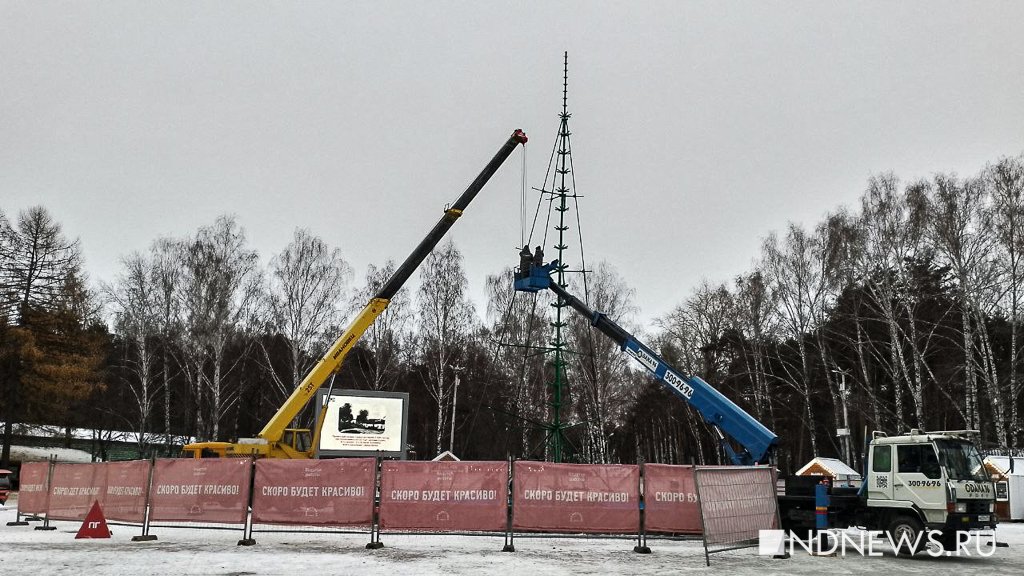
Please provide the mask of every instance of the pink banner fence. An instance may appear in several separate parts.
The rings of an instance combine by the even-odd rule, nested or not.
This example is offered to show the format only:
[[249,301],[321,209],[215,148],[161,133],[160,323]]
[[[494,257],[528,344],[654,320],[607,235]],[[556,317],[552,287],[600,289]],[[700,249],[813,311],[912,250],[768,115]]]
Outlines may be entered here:
[[50,463],[46,462],[31,462],[22,465],[20,471],[20,485],[18,497],[18,515],[26,515],[45,514],[47,510],[48,480]]
[[57,463],[54,467],[50,484],[47,516],[52,519],[61,520],[83,520],[95,500],[99,500],[101,491],[106,487],[106,470],[102,464],[75,463]]
[[138,523],[142,523],[145,518],[147,492],[149,483],[150,463],[146,461],[127,461],[101,464],[106,470],[105,476],[106,482],[100,493],[99,501],[106,518],[110,520]]
[[657,464],[645,464],[643,473],[644,481],[645,519],[644,524],[647,531],[658,532],[701,535],[702,531],[700,511],[694,478],[694,467]]
[[163,459],[156,461],[154,465],[150,500],[150,521],[199,522],[235,524],[244,524],[247,518],[252,460],[240,459]]
[[639,467],[634,465],[605,465],[559,464],[521,461],[514,464],[513,527],[518,530],[535,531],[636,534],[639,527]]
[[445,531],[504,531],[507,523],[507,491],[508,463],[499,461],[485,462],[439,462],[387,461],[382,464],[380,514],[380,528],[414,530]]
[[308,460],[260,460],[256,462],[252,512],[252,522],[257,523],[295,525],[368,526],[373,522],[374,493],[376,472],[376,460],[372,458],[358,459]]
[[759,528],[778,526],[773,471],[766,467],[701,467],[648,464],[642,468],[630,465],[587,465],[521,461],[513,463],[510,494],[509,463],[498,461],[462,462],[381,461],[371,458],[320,460],[174,459],[87,464],[55,463],[27,463],[22,466],[18,515],[37,515],[56,520],[82,520],[96,500],[109,520],[143,524],[143,539],[153,522],[229,525],[244,532],[243,542],[250,542],[254,524],[289,526],[289,532],[315,527],[359,527],[370,530],[371,545],[379,545],[380,530],[447,532],[504,532],[509,546],[514,532],[610,534],[638,534],[639,548],[646,548],[646,533],[703,534],[707,546],[728,546],[749,541]]

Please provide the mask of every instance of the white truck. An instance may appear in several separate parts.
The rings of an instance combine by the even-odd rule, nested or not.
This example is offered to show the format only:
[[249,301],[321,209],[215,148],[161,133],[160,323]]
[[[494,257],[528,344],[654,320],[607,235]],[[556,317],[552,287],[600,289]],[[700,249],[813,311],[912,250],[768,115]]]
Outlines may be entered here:
[[[955,550],[967,533],[996,528],[994,487],[972,439],[978,435],[977,431],[949,431],[927,432],[914,429],[907,434],[892,436],[874,431],[868,448],[866,474],[859,489],[829,487],[828,526],[834,528],[856,527],[887,533],[894,543],[904,543],[896,548],[898,553],[914,554],[930,543],[938,543],[946,550]],[[779,497],[783,527],[793,531],[815,528],[814,486],[821,479],[812,476],[787,478],[785,494]]]

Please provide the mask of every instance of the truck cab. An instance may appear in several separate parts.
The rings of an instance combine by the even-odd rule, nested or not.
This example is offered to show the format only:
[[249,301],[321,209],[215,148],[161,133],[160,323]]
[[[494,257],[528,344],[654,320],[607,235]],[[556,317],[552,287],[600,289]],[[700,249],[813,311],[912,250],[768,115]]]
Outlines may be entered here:
[[995,490],[971,437],[977,432],[965,431],[924,432],[912,429],[909,434],[894,436],[875,431],[870,445],[867,474],[862,490],[862,498],[866,499],[866,518],[874,528],[893,531],[901,527],[903,531],[940,530],[948,534],[963,531],[995,528]]

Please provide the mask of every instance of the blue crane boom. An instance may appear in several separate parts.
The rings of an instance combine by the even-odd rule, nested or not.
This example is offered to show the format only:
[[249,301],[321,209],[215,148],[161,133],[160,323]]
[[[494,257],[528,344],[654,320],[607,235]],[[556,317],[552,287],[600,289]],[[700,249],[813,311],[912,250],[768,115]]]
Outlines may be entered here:
[[559,263],[556,259],[546,266],[529,258],[529,249],[524,249],[519,269],[516,274],[515,291],[534,292],[549,289],[577,312],[587,318],[594,327],[620,345],[621,349],[634,358],[675,394],[691,405],[718,434],[720,442],[734,464],[745,465],[770,462],[779,439],[775,434],[712,386],[697,376],[685,376],[673,369],[651,349],[636,339],[633,335],[600,312],[594,311],[551,278],[551,273],[558,269]]

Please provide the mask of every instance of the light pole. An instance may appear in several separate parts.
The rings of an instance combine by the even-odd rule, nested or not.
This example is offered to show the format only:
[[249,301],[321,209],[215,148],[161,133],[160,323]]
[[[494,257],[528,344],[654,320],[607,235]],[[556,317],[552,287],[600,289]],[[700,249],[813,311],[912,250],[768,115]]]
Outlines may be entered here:
[[848,416],[847,399],[849,395],[849,390],[846,385],[846,371],[837,368],[830,371],[840,375],[840,397],[842,405],[843,419],[843,428],[837,429],[837,435],[843,439],[844,455],[847,466],[853,466],[851,448],[851,438],[848,420]]
[[455,374],[454,379],[453,394],[451,418],[451,427],[450,436],[449,451],[454,455],[455,422],[458,386],[460,382],[460,372],[464,370],[464,367],[460,366],[451,366],[451,367]]

